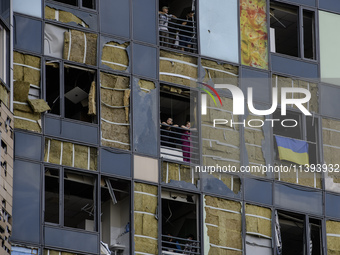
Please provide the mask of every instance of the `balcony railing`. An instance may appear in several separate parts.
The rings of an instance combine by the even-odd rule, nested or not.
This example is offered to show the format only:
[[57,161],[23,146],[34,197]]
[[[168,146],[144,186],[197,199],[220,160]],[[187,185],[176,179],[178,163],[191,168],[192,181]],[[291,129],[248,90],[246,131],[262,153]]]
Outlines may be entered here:
[[185,162],[189,163],[198,164],[199,160],[199,154],[198,133],[196,130],[178,127],[170,126],[165,124],[161,124],[161,156],[164,158],[177,161]]
[[200,242],[195,240],[185,239],[166,235],[162,235],[162,254],[165,255],[183,254],[190,255],[199,255],[200,253]]
[[[168,22],[168,26],[162,25],[162,20],[160,20],[160,28],[159,33],[160,45],[166,47],[171,48],[180,49],[194,53],[197,53],[197,39],[196,26],[196,22],[192,20],[189,21],[185,19],[176,18],[172,17]],[[187,25],[182,25],[183,22],[188,22]]]

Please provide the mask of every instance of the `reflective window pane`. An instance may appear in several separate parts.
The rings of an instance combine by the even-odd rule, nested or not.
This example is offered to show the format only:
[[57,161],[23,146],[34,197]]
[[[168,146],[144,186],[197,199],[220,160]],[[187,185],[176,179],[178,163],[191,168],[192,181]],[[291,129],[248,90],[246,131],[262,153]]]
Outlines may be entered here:
[[18,16],[14,16],[14,47],[20,49],[41,53],[42,45],[41,39],[42,37],[42,25],[40,21],[34,20],[24,17]]
[[238,63],[239,61],[238,54],[239,50],[238,43],[238,20],[237,11],[238,5],[237,0],[226,1],[222,0],[201,0],[199,3],[200,35],[201,47],[201,54],[210,57]]
[[41,197],[40,190],[42,186],[40,165],[38,164],[16,160],[14,163],[14,169],[15,173],[13,179],[13,197],[16,197],[13,201],[13,220],[11,240],[38,243],[40,240],[40,226],[41,228],[40,219],[41,219],[40,212],[40,199]]
[[134,39],[155,44],[156,42],[156,5],[155,0],[133,0],[133,24],[134,30],[133,28],[134,34],[133,33]]
[[100,0],[100,13],[101,31],[107,33],[121,36],[126,37],[130,37],[130,26],[129,1],[123,0],[114,0],[116,1],[108,0]]
[[151,77],[152,78],[156,78],[156,72],[157,68],[156,63],[156,59],[157,53],[156,48],[149,47],[144,45],[134,44],[133,47],[133,70],[134,74]]
[[42,145],[41,144],[41,138],[40,136],[32,135],[27,133],[15,132],[15,140],[14,138],[15,144],[15,155],[16,157],[20,157],[29,158],[35,160],[40,160],[41,158]]
[[16,12],[24,14],[41,18],[42,14],[41,10],[42,8],[42,1],[40,0],[29,0],[31,1],[23,0],[13,0],[13,11]]
[[0,3],[0,15],[3,19],[9,23],[10,9],[10,0],[1,0]]

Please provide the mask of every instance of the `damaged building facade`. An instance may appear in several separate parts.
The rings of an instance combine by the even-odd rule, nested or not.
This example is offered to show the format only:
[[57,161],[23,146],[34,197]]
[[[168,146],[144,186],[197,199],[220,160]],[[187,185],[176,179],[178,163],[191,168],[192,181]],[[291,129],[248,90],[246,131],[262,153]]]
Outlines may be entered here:
[[[257,255],[331,255],[340,254],[340,112],[340,83],[338,62],[340,38],[334,28],[340,25],[340,4],[332,0],[40,0],[0,0],[0,120],[1,153],[0,196],[0,253],[47,255],[64,254],[128,254],[145,255],[154,254]],[[304,89],[310,91],[311,99],[303,105],[312,115],[304,115],[295,105],[288,105],[286,117],[281,115],[281,101],[271,116],[256,116],[246,108],[244,115],[233,115],[233,96],[225,89],[214,89],[216,84],[234,85],[246,93],[248,87],[253,87],[254,108],[264,110],[271,108],[272,88],[278,88],[280,98],[282,88]],[[305,163],[283,155],[278,139],[306,144],[309,172]],[[272,125],[271,118],[281,121],[285,118],[296,121],[297,125],[289,128],[282,125]],[[213,125],[214,119],[224,119],[245,125]],[[208,172],[216,166],[237,170],[228,172]],[[282,167],[290,171],[263,171],[263,167]],[[166,9],[170,15],[165,23],[160,18]],[[291,98],[302,99],[301,93],[290,93]],[[246,172],[240,169],[260,169],[260,171]]]

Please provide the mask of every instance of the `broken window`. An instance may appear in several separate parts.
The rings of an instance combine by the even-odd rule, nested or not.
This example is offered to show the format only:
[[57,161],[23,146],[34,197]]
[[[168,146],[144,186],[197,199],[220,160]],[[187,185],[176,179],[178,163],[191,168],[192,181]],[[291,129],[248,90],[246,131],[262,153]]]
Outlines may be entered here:
[[[281,212],[276,212],[276,216],[275,229],[277,253],[283,255],[298,254],[323,255],[322,246],[322,233],[321,220],[318,219],[308,218],[304,215],[296,214],[287,212],[283,212],[279,211]],[[309,250],[309,253],[306,251]]]
[[104,177],[101,180],[101,240],[108,248],[111,252],[126,255],[131,254],[129,253],[130,247],[130,214],[125,212],[130,212],[130,184],[126,181]]
[[160,8],[158,16],[159,16],[159,37],[160,45],[165,47],[179,49],[190,52],[197,53],[197,24],[195,10],[195,0],[183,0],[179,2],[175,0],[159,0],[159,6]]
[[197,196],[190,194],[180,193],[171,191],[163,190],[162,195],[162,249],[164,252],[170,252],[188,254],[200,254],[200,236],[198,228],[198,220],[199,222],[198,211],[199,205]]
[[[62,64],[55,61],[46,61],[46,99],[51,109],[49,113],[60,115],[63,117],[82,121],[92,123],[96,123],[96,85],[95,81],[96,77],[95,72],[96,71],[80,67],[68,65],[64,64],[64,82],[60,83],[60,65]],[[63,91],[63,96],[61,93]]]
[[73,6],[89,8],[90,9],[96,9],[96,0],[55,0],[53,1],[58,2],[71,5]]
[[276,52],[291,56],[310,59],[316,59],[315,48],[315,12],[301,8],[302,10],[297,6],[271,1],[270,8],[270,28],[271,48],[271,52]]
[[[305,116],[300,113],[292,111],[287,111],[287,114],[282,117],[280,108],[273,113],[273,119],[277,119],[278,121],[274,123],[273,129],[275,149],[275,158],[277,164],[287,165],[295,164],[299,171],[292,171],[288,173],[279,172],[277,177],[280,180],[296,183],[317,188],[321,188],[321,173],[314,168],[314,171],[301,171],[305,166],[310,164],[312,167],[316,167],[316,165],[320,160],[319,155],[320,153],[318,147],[318,118],[314,116]],[[293,152],[291,153],[287,153],[287,149]],[[280,121],[285,121],[283,126]]]
[[[45,222],[54,223],[60,226],[70,227],[92,231],[96,231],[97,228],[96,223],[96,198],[95,179],[93,176],[84,174],[79,174],[73,171],[60,169],[45,168]],[[60,182],[62,182],[62,186],[60,186]],[[63,186],[63,190],[59,188]]]
[[193,91],[172,86],[164,85],[161,86],[160,101],[161,141],[161,154],[163,158],[190,163],[194,163],[198,161],[199,156],[198,152],[199,148],[198,143],[198,135],[196,119],[196,113],[197,97]]
[[183,181],[194,185],[197,187],[199,178],[199,173],[195,171],[194,167],[189,166],[184,164],[178,164],[170,162],[162,161],[162,181],[165,183],[170,183],[174,184],[174,181],[179,181],[179,182]]

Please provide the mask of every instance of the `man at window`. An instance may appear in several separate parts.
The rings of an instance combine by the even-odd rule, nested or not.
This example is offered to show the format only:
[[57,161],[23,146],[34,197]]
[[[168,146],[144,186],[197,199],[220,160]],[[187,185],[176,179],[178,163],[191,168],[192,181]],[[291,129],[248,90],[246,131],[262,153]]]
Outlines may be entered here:
[[169,46],[169,35],[168,24],[172,17],[173,18],[178,18],[174,15],[170,14],[168,14],[168,9],[170,9],[166,6],[162,6],[162,11],[159,11],[159,26],[160,38],[161,46]]

